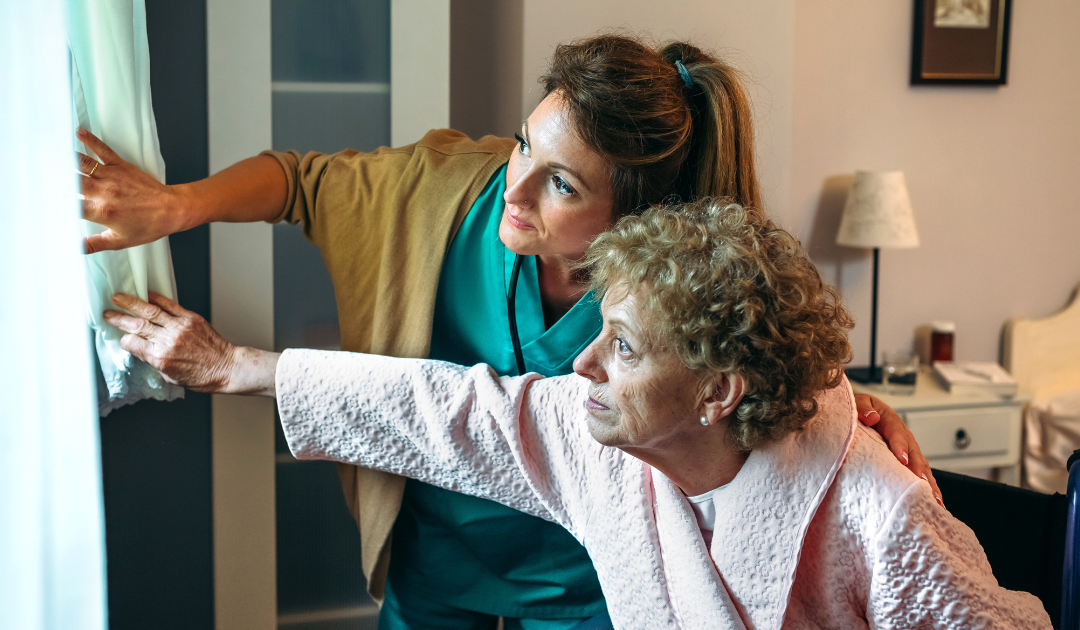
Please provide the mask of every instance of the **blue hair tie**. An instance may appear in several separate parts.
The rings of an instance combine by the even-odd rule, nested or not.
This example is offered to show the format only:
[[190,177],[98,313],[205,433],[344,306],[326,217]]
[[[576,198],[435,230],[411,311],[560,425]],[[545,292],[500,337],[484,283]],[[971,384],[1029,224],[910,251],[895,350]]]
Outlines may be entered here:
[[688,71],[681,60],[676,60],[675,65],[679,74],[682,79],[687,87],[693,87],[694,83]]

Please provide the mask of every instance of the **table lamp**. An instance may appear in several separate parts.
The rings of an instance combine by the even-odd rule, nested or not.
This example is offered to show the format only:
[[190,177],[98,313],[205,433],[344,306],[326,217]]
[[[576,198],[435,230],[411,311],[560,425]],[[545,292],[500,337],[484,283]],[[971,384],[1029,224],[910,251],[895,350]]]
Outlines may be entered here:
[[903,171],[884,171],[876,172],[860,171],[856,174],[845,204],[836,240],[838,245],[873,249],[873,276],[870,360],[869,367],[853,367],[846,370],[849,379],[861,383],[880,383],[882,379],[881,368],[876,365],[876,341],[879,265],[880,248],[900,249],[917,247],[919,242]]

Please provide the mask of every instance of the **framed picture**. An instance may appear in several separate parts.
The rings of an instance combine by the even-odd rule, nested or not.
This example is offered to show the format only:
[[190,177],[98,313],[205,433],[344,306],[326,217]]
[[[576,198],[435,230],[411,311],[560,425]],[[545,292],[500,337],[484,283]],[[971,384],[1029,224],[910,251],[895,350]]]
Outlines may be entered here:
[[912,55],[911,84],[982,84],[1001,85],[1006,83],[1010,15],[1012,0],[915,0],[914,29]]

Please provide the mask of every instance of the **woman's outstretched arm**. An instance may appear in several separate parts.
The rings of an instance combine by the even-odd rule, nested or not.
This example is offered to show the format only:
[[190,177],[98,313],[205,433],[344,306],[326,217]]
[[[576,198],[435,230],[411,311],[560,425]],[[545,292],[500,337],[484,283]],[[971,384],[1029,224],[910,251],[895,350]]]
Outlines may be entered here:
[[150,303],[118,293],[113,300],[132,315],[107,310],[106,320],[127,332],[120,345],[161,371],[169,381],[203,392],[277,396],[284,430],[294,455],[302,459],[325,459],[362,465],[416,478],[452,490],[491,499],[571,528],[566,494],[580,497],[586,486],[578,452],[583,448],[598,447],[579,418],[561,418],[582,413],[588,382],[575,376],[544,380],[538,398],[527,395],[539,375],[498,378],[484,365],[469,368],[442,362],[399,359],[345,352],[294,350],[281,354],[234,346],[217,334],[202,317],[153,292]]
[[88,156],[80,156],[81,191],[84,196],[83,215],[86,220],[108,227],[107,231],[85,238],[86,253],[121,249],[152,242],[176,232],[214,221],[233,222],[269,221],[279,215],[286,204],[287,182],[285,174],[277,160],[268,156],[257,156],[246,159],[205,179],[187,184],[168,186],[123,160],[107,145],[88,131],[81,129],[77,132],[78,139],[100,158],[100,162]]
[[[588,382],[574,374],[546,379],[535,373],[511,377],[498,377],[487,364],[468,367],[440,361],[396,358],[356,353],[294,349],[283,352],[276,373],[277,402],[283,431],[292,453],[299,459],[317,459],[349,463],[411,477],[449,490],[493,500],[523,512],[559,523],[574,535],[590,509],[585,497],[603,487],[610,493],[619,475],[598,474],[601,448],[588,434],[583,401],[587,396]],[[615,467],[630,457],[617,454],[605,463]],[[640,462],[630,468],[641,471]]]

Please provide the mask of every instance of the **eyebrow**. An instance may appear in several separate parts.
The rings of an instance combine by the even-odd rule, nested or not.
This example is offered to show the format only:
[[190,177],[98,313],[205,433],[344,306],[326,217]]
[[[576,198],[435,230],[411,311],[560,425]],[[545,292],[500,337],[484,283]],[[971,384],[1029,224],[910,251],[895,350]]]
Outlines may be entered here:
[[[585,179],[576,171],[558,162],[548,162],[548,166],[557,169],[565,171],[575,177],[588,192],[592,192]],[[529,137],[528,126],[528,122],[526,119],[523,123],[525,141],[531,146],[531,141]]]
[[621,317],[615,315],[604,317],[604,323],[612,329],[618,332],[622,332],[634,337],[635,351],[640,353],[644,350],[644,346],[648,344],[648,340],[641,330],[636,327],[631,325],[629,321]]

